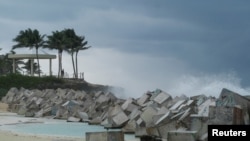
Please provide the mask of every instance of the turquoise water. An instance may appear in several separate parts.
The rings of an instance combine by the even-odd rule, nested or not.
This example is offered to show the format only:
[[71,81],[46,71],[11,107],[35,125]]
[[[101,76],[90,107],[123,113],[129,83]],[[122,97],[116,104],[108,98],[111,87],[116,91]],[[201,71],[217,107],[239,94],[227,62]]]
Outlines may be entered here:
[[[8,130],[13,132],[27,134],[44,135],[55,136],[59,136],[78,137],[85,137],[86,132],[100,132],[107,131],[103,126],[95,125],[88,125],[87,123],[75,122],[67,122],[63,120],[45,120],[45,122],[43,123],[23,123],[12,125],[6,125],[0,126],[0,129],[4,130]],[[125,133],[125,139],[135,139],[134,135],[126,135]],[[113,130],[108,130],[111,131],[119,131],[119,129],[111,129]]]
[[45,124],[37,123],[22,124],[12,125],[8,125],[7,129],[20,133],[38,134],[49,135],[71,136],[74,137],[81,137],[85,136],[85,133],[88,132],[92,132],[107,131],[102,128],[104,127],[97,126],[95,125],[91,126],[85,123],[80,123],[62,122],[54,122],[52,123],[43,123]]

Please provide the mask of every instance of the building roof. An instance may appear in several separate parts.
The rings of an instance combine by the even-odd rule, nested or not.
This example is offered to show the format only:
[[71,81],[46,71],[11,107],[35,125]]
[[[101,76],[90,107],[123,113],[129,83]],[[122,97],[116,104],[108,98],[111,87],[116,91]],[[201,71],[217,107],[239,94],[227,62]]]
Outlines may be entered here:
[[[37,58],[36,54],[8,54],[8,58],[17,59],[36,59]],[[56,55],[44,54],[38,54],[38,59],[56,59]]]

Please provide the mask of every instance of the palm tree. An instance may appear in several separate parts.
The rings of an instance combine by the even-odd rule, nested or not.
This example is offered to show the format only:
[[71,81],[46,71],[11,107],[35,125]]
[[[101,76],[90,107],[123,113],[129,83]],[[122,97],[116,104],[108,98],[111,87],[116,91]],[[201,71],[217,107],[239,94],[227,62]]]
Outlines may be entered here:
[[[14,54],[16,53],[12,50],[11,49],[10,53],[4,54],[6,55],[1,55],[0,58],[0,74],[4,74],[11,73],[12,71],[13,65],[13,61],[10,59],[8,57],[9,54]],[[14,62],[16,70],[14,71],[17,73],[21,73],[22,71],[22,70],[19,66],[20,64],[24,64],[25,63],[21,60],[17,59],[15,59],[15,64]]]
[[[25,69],[28,74],[31,74],[31,60],[30,59],[25,62],[23,67],[21,68],[24,69]],[[33,65],[34,73],[37,74],[41,73],[42,71],[38,68],[38,64],[34,62],[32,65]]]
[[7,74],[7,73],[11,73],[12,69],[12,62],[7,56],[9,55],[5,54],[7,55],[0,55],[0,75]]
[[[13,64],[15,64],[15,68],[16,68],[15,72],[19,73],[23,72],[22,67],[21,69],[19,65],[24,65],[24,61],[21,59],[15,59],[15,63]],[[7,56],[10,54],[15,54],[17,53],[13,50],[11,50],[8,54],[7,52]],[[8,60],[10,60],[9,57]],[[13,66],[12,65],[12,67],[13,67]]]
[[[73,29],[66,29],[64,30],[66,41],[66,51],[71,55],[73,68],[74,73],[74,77],[77,78],[78,78],[78,64],[77,60],[78,54],[80,50],[85,50],[91,47],[89,46],[90,47],[86,47],[86,46],[88,42],[83,40],[85,40],[85,37],[83,36],[77,36],[74,31]],[[75,61],[74,58],[74,54],[75,56]]]
[[71,55],[73,70],[74,74],[73,74],[76,79],[76,72],[74,59],[74,55],[77,42],[76,36],[77,37],[74,30],[72,29],[65,29],[64,31],[64,35],[66,36],[63,36],[67,39],[65,39],[66,43],[66,48],[65,50]]
[[62,69],[62,54],[65,49],[66,49],[66,45],[64,44],[66,44],[65,39],[66,39],[63,31],[56,31],[51,33],[53,34],[46,37],[48,38],[48,39],[45,46],[43,47],[51,49],[57,49],[58,51],[58,79],[61,75]]
[[[11,48],[13,49],[27,47],[31,48],[29,49],[35,48],[36,50],[36,57],[38,65],[39,71],[40,69],[40,67],[38,55],[38,48],[43,46],[44,42],[43,37],[44,39],[45,35],[40,35],[39,31],[36,29],[32,30],[29,28],[23,31],[22,29],[19,33],[19,35],[17,35],[17,37],[12,40],[15,42],[17,42],[18,43]],[[40,78],[40,71],[38,74]]]
[[76,68],[76,78],[78,78],[78,58],[77,60],[78,56],[79,51],[89,49],[91,46],[86,47],[86,46],[88,42],[83,40],[85,40],[85,37],[83,36],[78,36],[76,37],[77,41],[77,47],[75,49],[75,54],[76,52],[75,56]]

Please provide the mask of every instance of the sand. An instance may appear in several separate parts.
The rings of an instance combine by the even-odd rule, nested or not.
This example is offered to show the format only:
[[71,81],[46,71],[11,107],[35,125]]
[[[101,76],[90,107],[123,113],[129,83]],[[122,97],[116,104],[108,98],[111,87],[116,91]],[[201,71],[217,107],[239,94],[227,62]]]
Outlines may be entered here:
[[[8,131],[2,130],[0,128],[0,140],[3,141],[83,141],[87,140],[83,137],[84,138],[80,138],[66,137],[58,136],[48,136],[42,135],[24,134],[16,133]],[[0,102],[0,126],[4,124],[13,124],[17,123],[21,121],[22,122],[30,121],[30,119],[28,118],[17,118],[12,116],[17,114],[16,113],[12,113],[8,111],[8,105]],[[130,140],[124,140],[127,141],[139,141],[139,139],[132,139]],[[40,122],[39,119],[38,121],[34,121],[36,122]]]
[[4,141],[85,141],[85,138],[78,138],[62,137],[57,137],[47,136],[31,135],[20,134],[14,133],[7,131],[0,131],[0,139]]
[[7,104],[0,102],[0,113],[3,112],[8,112],[8,104]]

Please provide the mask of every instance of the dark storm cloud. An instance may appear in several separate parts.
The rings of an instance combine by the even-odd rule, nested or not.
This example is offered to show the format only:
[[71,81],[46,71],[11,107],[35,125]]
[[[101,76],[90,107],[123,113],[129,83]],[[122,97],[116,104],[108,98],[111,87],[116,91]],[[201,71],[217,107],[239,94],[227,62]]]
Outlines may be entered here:
[[[1,17],[9,19],[24,21],[47,21],[45,22],[60,21],[70,19],[74,19],[75,15],[74,14],[77,10],[79,6],[80,5],[72,4],[72,2],[63,1],[34,1],[30,0],[18,1],[11,1],[13,0],[6,2],[0,2],[1,3],[0,7],[1,9]],[[74,8],[74,13],[72,10],[73,6]]]
[[[19,31],[29,27],[39,29],[42,33],[49,34],[55,30],[60,30],[64,28],[74,28],[78,34],[85,35],[90,44],[96,48],[104,49],[106,48],[120,52],[131,54],[137,53],[152,57],[161,58],[158,66],[161,70],[166,72],[167,68],[173,67],[172,71],[178,70],[172,62],[168,60],[178,60],[178,68],[183,69],[188,68],[187,72],[206,74],[215,74],[233,71],[241,79],[245,86],[250,86],[250,77],[248,73],[250,70],[249,64],[250,60],[250,18],[248,18],[250,14],[249,1],[243,0],[211,0],[207,1],[191,0],[125,0],[104,0],[106,1],[94,0],[85,1],[79,0],[70,1],[68,0],[45,0],[41,1],[29,0],[18,1],[10,0],[0,2],[0,22],[2,26],[0,37],[0,42],[1,46],[10,46],[12,38],[16,36]],[[144,65],[151,65],[159,60],[155,61]],[[159,73],[158,79],[165,73]]]
[[[64,21],[73,21],[77,19],[84,21],[82,25],[76,25],[76,28],[85,28],[81,26],[86,25],[85,29],[89,30],[91,35],[101,37],[100,42],[95,42],[104,46],[116,45],[114,47],[122,50],[131,51],[141,51],[165,55],[172,55],[196,62],[197,58],[209,58],[213,59],[217,58],[223,61],[222,56],[236,59],[241,59],[231,55],[235,53],[235,48],[239,48],[237,52],[245,56],[246,48],[249,44],[248,40],[250,36],[250,24],[248,16],[250,12],[248,5],[250,2],[244,1],[233,1],[229,0],[215,1],[167,1],[163,0],[153,1],[149,0],[125,1],[118,0],[100,1],[69,1],[65,0],[55,1],[43,1],[25,0],[21,2],[11,1],[1,3],[1,17],[15,20],[28,21],[39,21],[59,24]],[[230,56],[225,55],[225,50]]]
[[[250,10],[248,7],[249,2],[243,1],[184,1],[180,2],[178,1],[172,2],[167,1],[164,5],[157,5],[160,9],[159,11],[155,8],[154,10],[159,12],[150,11],[150,7],[148,12],[151,17],[156,17],[155,20],[159,19],[163,19],[164,23],[160,26],[153,26],[150,28],[146,28],[142,35],[142,39],[148,39],[141,42],[147,41],[144,45],[148,42],[148,46],[141,48],[145,51],[149,50],[152,53],[176,57],[186,61],[193,67],[202,71],[214,72],[235,71],[243,78],[247,78],[247,82],[249,80],[248,73],[247,73],[250,69],[247,64],[250,60],[249,55],[250,47],[249,41],[250,33],[250,22],[248,17],[246,16],[250,14]],[[174,24],[167,24],[169,20]],[[155,4],[156,8],[157,4]]]

